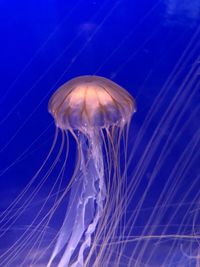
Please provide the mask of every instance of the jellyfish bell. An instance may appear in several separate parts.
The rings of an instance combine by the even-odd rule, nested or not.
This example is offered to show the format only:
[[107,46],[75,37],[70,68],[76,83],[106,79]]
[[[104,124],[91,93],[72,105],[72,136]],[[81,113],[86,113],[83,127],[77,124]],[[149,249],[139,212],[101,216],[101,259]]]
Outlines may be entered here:
[[120,126],[124,126],[130,119],[133,113],[136,109],[135,101],[128,92],[118,85],[110,80],[99,76],[80,76],[67,82],[56,91],[49,102],[49,111],[55,119],[56,126],[62,129],[76,129],[81,131],[93,128],[106,128],[113,125]]

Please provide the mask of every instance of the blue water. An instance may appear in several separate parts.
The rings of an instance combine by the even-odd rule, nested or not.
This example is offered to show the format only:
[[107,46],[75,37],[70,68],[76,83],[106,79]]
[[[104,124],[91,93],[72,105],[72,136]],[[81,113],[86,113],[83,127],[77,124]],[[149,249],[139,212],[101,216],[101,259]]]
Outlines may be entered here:
[[[47,108],[49,99],[54,91],[67,80],[80,75],[99,75],[111,79],[126,89],[137,101],[137,110],[130,128],[129,154],[136,139],[138,145],[131,162],[129,180],[133,179],[140,160],[144,155],[142,178],[128,208],[128,213],[134,209],[146,189],[151,178],[155,180],[146,195],[135,225],[144,228],[159,197],[170,176],[169,189],[158,205],[169,205],[161,221],[153,221],[163,226],[171,222],[166,234],[179,234],[196,236],[195,241],[182,238],[176,245],[172,261],[163,262],[163,256],[172,244],[163,240],[153,245],[163,244],[147,266],[196,266],[198,251],[199,215],[198,217],[199,201],[198,189],[200,185],[199,169],[200,163],[199,139],[200,97],[199,83],[200,23],[200,2],[196,0],[183,0],[137,1],[124,0],[114,1],[110,0],[98,1],[10,1],[0,0],[0,71],[1,75],[0,98],[0,208],[2,212],[20,192],[39,168],[51,145],[54,133],[54,124]],[[0,244],[0,251],[4,251],[15,236],[15,232],[6,234]],[[21,219],[24,225],[29,225],[33,215],[28,213]],[[142,263],[132,263],[132,266],[146,266],[144,253]],[[175,218],[171,221],[172,215],[177,209],[177,204],[181,204]],[[167,92],[163,99],[157,101],[157,95]],[[39,202],[45,197],[45,187],[38,199]],[[162,164],[160,170],[156,172],[161,154]],[[131,235],[139,235],[141,230],[132,230]],[[139,141],[142,128],[146,131]],[[177,189],[172,199],[166,199]],[[157,228],[154,234],[159,234],[163,231]],[[149,120],[149,124],[145,129],[143,123]],[[71,151],[72,159],[76,151]],[[184,227],[178,228],[183,221]],[[187,214],[186,221],[181,220]],[[163,115],[167,109],[169,114]],[[151,139],[155,133],[157,138]],[[145,162],[149,164],[145,170]],[[166,150],[161,153],[166,144]],[[52,180],[47,187],[52,185]],[[60,224],[55,220],[55,225]],[[195,185],[191,187],[195,180]]]

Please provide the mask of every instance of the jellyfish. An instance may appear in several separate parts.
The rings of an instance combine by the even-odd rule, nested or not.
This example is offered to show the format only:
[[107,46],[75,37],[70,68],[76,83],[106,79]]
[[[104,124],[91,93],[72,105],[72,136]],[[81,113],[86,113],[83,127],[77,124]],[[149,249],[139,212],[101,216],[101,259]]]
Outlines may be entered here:
[[[5,267],[12,266],[39,266],[56,267],[108,266],[113,259],[116,264],[120,257],[120,251],[116,251],[116,256],[114,260],[108,247],[112,242],[116,243],[117,239],[125,233],[119,233],[120,223],[124,223],[122,218],[127,206],[125,195],[127,180],[127,142],[130,122],[133,114],[136,110],[136,105],[132,96],[124,89],[109,79],[94,75],[77,77],[65,83],[54,93],[49,102],[49,112],[53,116],[56,127],[56,132],[52,146],[40,168],[20,194],[0,216],[1,229],[0,237],[7,233],[15,231],[19,225],[20,232],[9,247],[0,254],[0,265]],[[38,203],[38,194],[46,185],[46,181],[54,178],[51,188],[42,202]],[[69,140],[74,141],[72,152],[76,154],[74,158],[75,162],[67,165],[69,150]],[[63,177],[65,173],[65,169],[69,169],[70,177],[63,190]],[[48,231],[52,228],[51,221],[59,222],[54,234],[50,236]],[[57,152],[56,147],[59,132],[61,132],[61,145]],[[28,226],[21,227],[32,213],[33,215]],[[62,166],[59,171],[59,162],[61,154],[65,154]],[[50,158],[56,152],[56,157],[51,165],[47,164]],[[64,214],[60,218],[58,210],[65,205]],[[53,172],[57,167],[58,171],[57,175]],[[63,149],[66,142],[67,150]],[[45,171],[46,165],[50,167]]]
[[[92,248],[92,239],[97,243],[98,235],[97,234],[101,216],[106,218],[109,205],[107,194],[111,188],[107,188],[106,184],[118,182],[109,177],[109,174],[113,174],[114,179],[118,178],[120,170],[118,167],[118,163],[120,140],[124,129],[130,122],[132,116],[136,108],[134,100],[126,90],[110,80],[99,76],[82,76],[73,79],[64,84],[54,93],[49,102],[49,111],[52,115],[55,121],[56,127],[63,131],[69,131],[75,139],[77,144],[77,163],[76,170],[71,181],[70,198],[66,215],[47,266],[50,267],[56,257],[60,257],[57,267],[69,266],[78,267],[84,266],[85,261],[84,257],[85,253],[90,254],[88,251]],[[77,256],[73,258],[76,250]],[[114,193],[119,194],[119,190]]]

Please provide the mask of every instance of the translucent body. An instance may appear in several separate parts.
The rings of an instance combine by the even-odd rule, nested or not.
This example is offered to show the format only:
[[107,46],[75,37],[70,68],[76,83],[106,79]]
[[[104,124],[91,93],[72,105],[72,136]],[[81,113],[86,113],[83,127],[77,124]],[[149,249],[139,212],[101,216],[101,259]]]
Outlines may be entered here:
[[[77,155],[77,171],[72,180],[71,192],[70,199],[64,221],[57,239],[56,244],[47,265],[49,267],[56,261],[58,267],[72,266],[73,267],[83,267],[87,261],[91,261],[91,256],[93,253],[94,247],[92,243],[96,238],[96,234],[101,217],[106,214],[106,210],[109,206],[106,202],[106,197],[105,168],[109,169],[109,173],[120,172],[115,161],[118,157],[120,139],[123,129],[130,121],[132,115],[135,110],[135,103],[132,97],[121,87],[115,83],[105,78],[97,76],[82,76],[71,80],[59,88],[54,94],[50,100],[49,105],[49,111],[54,118],[56,126],[62,130],[70,130],[77,142],[77,146],[78,150]],[[114,149],[107,154],[107,162],[101,150],[108,151],[112,145]],[[106,133],[103,133],[103,129],[106,129]],[[116,137],[118,141],[114,144]],[[108,147],[104,144],[108,142]]]
[[135,103],[132,97],[121,87],[112,81],[102,77],[96,76],[82,76],[71,80],[60,87],[52,97],[49,103],[49,110],[55,120],[57,127],[64,129],[77,129],[81,130],[88,127],[102,127],[100,128],[108,127],[114,124],[118,124],[118,125],[127,123],[135,110]]
[[[75,250],[78,249],[78,254],[75,262],[69,266],[78,267],[84,265],[84,253],[85,249],[91,246],[92,239],[92,235],[96,229],[99,219],[102,215],[106,191],[104,182],[103,159],[101,148],[101,145],[97,141],[93,143],[89,151],[88,150],[87,139],[82,135],[80,135],[80,147],[81,149],[80,154],[81,160],[79,169],[74,179],[73,186],[72,184],[70,199],[64,221],[57,240],[55,248],[48,263],[47,267],[51,266],[53,261],[64,248],[64,252],[58,264],[58,267],[63,267],[68,266],[72,256],[73,256]],[[90,140],[93,140],[92,135]]]

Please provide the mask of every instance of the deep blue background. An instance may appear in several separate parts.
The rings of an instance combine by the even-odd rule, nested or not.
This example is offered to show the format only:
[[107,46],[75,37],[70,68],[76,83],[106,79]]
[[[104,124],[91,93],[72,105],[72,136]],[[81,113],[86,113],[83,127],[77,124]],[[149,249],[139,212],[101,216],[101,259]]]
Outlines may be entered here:
[[[0,188],[1,208],[5,207],[8,203],[29,180],[40,165],[52,142],[54,131],[53,121],[47,110],[48,100],[57,87],[70,78],[81,75],[92,74],[102,75],[118,83],[129,91],[136,99],[138,110],[133,119],[135,124],[129,138],[133,141],[157,95],[184,51],[188,46],[199,26],[200,20],[200,2],[196,0],[184,0],[138,1],[125,0],[117,1],[113,0],[59,1],[12,1],[0,0],[0,71],[1,75],[0,98],[0,169],[1,173]],[[177,148],[179,152],[185,148],[184,140],[189,140],[198,127],[199,117],[195,114],[183,138]],[[200,50],[199,48],[185,65],[179,81],[183,78],[197,57]],[[178,89],[178,81],[165,100],[170,101]],[[140,152],[144,149],[152,132],[150,126]],[[198,106],[200,99],[198,93],[191,106],[191,111]],[[153,128],[158,123],[162,109],[155,115]],[[167,169],[172,160],[176,161],[176,153],[173,158],[165,163]],[[154,190],[158,190],[163,186],[161,182]],[[26,155],[24,159],[18,162],[18,157]],[[153,193],[149,200],[154,198]]]

